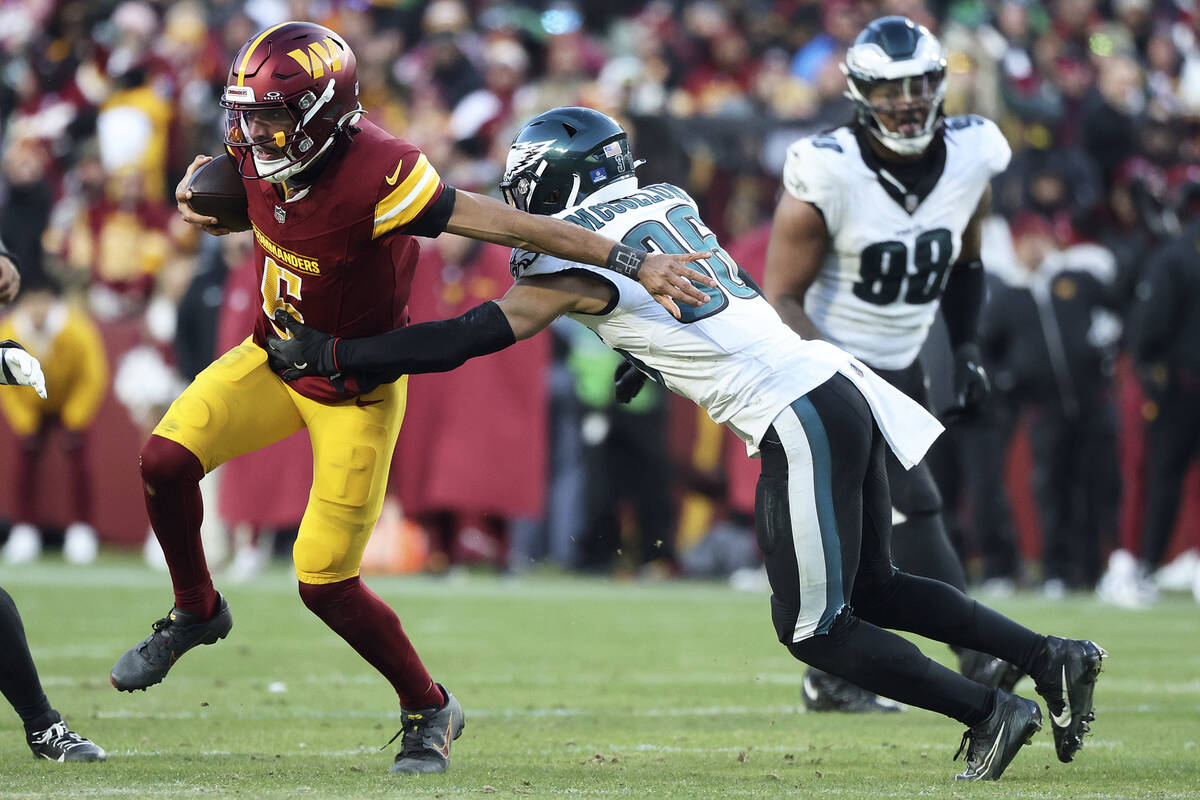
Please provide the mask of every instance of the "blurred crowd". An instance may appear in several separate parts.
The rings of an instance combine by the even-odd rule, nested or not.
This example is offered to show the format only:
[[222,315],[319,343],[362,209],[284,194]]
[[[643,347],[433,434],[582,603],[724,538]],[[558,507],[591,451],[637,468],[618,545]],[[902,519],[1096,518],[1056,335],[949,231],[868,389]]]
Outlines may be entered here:
[[[83,2],[79,0],[0,0],[0,234],[20,263],[23,297],[4,321],[50,367],[52,405],[6,411],[15,465],[0,502],[12,524],[5,553],[13,561],[36,556],[44,521],[37,520],[41,455],[52,440],[67,449],[72,501],[50,515],[69,528],[128,542],[131,533],[105,529],[103,505],[138,508],[136,489],[118,500],[88,491],[95,470],[136,470],[112,459],[96,415],[118,413],[142,437],[189,378],[246,333],[258,305],[246,235],[199,237],[174,214],[173,189],[194,154],[219,152],[224,116],[217,103],[233,55],[255,31],[286,19],[311,19],[341,32],[357,53],[362,102],[377,124],[421,147],[449,185],[494,192],[512,136],[522,121],[554,105],[588,105],[612,114],[629,129],[644,183],[669,179],[696,196],[704,218],[750,272],[759,272],[785,150],[793,139],[851,119],[839,62],[866,21],[901,13],[931,28],[949,50],[948,114],[978,113],[997,121],[1015,150],[1011,167],[997,179],[983,255],[992,280],[983,333],[996,399],[983,418],[955,425],[937,450],[950,517],[975,575],[998,591],[1032,582],[1050,595],[1098,587],[1112,601],[1139,606],[1154,601],[1154,573],[1179,552],[1178,571],[1195,573],[1194,481],[1181,488],[1200,439],[1200,352],[1197,208],[1200,197],[1200,11],[1191,0],[931,0],[610,0],[604,3],[472,0],[251,0]],[[475,559],[522,569],[546,559],[567,568],[626,569],[648,575],[727,574],[757,563],[751,536],[754,467],[712,423],[650,390],[631,407],[615,405],[610,382],[615,358],[568,324],[486,375],[462,376],[418,379],[392,474],[395,497],[367,562],[383,569],[438,568]],[[236,532],[242,567],[251,574],[269,551],[258,533],[295,528],[307,485],[307,443],[288,441],[289,454],[225,467],[217,526]],[[505,288],[504,253],[444,236],[425,245],[412,312],[417,320],[442,317]],[[483,425],[459,426],[470,402],[509,410]],[[66,549],[68,558],[89,561],[95,550],[82,533]],[[1022,530],[1041,531],[1031,549]]]

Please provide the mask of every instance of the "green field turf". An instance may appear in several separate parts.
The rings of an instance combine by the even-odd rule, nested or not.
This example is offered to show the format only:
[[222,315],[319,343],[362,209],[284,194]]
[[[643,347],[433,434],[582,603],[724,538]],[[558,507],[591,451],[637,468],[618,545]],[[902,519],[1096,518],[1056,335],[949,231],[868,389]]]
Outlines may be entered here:
[[[1114,610],[1083,596],[1052,604],[1030,594],[1004,600],[998,606],[1039,629],[1095,638],[1112,653],[1098,687],[1096,732],[1073,765],[1056,762],[1048,724],[997,784],[953,784],[961,725],[922,710],[866,718],[801,712],[801,668],[773,638],[766,597],[705,583],[635,584],[560,577],[372,578],[369,584],[396,608],[434,676],[454,690],[466,710],[467,725],[446,775],[393,778],[386,773],[399,743],[378,751],[400,725],[396,698],[387,684],[301,605],[288,569],[277,565],[254,586],[225,587],[236,621],[229,640],[190,652],[159,687],[131,695],[117,693],[106,681],[109,667],[171,604],[167,580],[128,559],[108,557],[92,568],[71,568],[51,559],[30,568],[0,567],[0,582],[18,601],[50,700],[74,727],[110,750],[107,764],[61,765],[32,759],[15,713],[0,712],[0,798],[157,798],[196,797],[296,798],[451,797],[780,797],[1197,798],[1200,792],[1200,611],[1190,599],[1170,598],[1151,613]],[[945,659],[945,647],[928,643],[927,653]],[[1028,680],[1018,690],[1034,696]]]

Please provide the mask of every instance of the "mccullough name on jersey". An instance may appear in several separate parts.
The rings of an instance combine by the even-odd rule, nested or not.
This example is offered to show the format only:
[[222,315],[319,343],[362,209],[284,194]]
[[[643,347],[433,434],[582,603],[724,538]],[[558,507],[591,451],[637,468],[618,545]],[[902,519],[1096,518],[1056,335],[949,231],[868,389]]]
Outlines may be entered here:
[[910,194],[898,199],[882,185],[888,178],[866,164],[855,133],[849,126],[802,139],[789,147],[783,175],[783,188],[795,197],[815,205],[823,214],[830,239],[829,253],[805,299],[805,311],[831,340],[877,369],[904,369],[914,361],[933,321],[948,274],[961,250],[963,232],[991,179],[1006,168],[1012,153],[1000,130],[988,119],[972,115],[948,118],[945,123],[945,162],[940,175],[924,198]]

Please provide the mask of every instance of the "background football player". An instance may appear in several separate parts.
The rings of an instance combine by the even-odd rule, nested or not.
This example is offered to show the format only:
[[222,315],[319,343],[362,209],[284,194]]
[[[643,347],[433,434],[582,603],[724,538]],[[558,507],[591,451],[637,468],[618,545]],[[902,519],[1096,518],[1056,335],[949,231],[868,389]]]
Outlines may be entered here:
[[[907,469],[916,464],[942,429],[933,417],[855,358],[824,341],[805,341],[787,327],[701,219],[695,201],[676,185],[656,184],[639,190],[624,131],[608,117],[587,108],[557,108],[525,125],[512,146],[502,187],[507,202],[539,214],[553,214],[623,243],[663,252],[711,251],[713,257],[701,262],[714,280],[706,303],[673,319],[630,279],[580,263],[516,249],[509,262],[516,283],[500,300],[483,304],[453,319],[416,325],[357,341],[330,336],[297,322],[282,308],[275,320],[295,336],[289,340],[270,338],[271,358],[288,381],[322,374],[341,381],[360,372],[393,376],[445,370],[533,335],[564,314],[586,326],[655,381],[704,407],[715,422],[729,426],[762,461],[756,504],[756,531],[773,592],[771,614],[780,640],[795,657],[885,696],[945,714],[967,725],[968,766],[959,779],[996,779],[1042,722],[1037,703],[950,672],[886,627],[905,630],[1004,657],[1034,677],[1050,711],[1060,760],[1071,761],[1092,716],[1091,696],[1103,653],[1094,643],[1041,636],[975,602],[948,584],[899,572],[890,561],[891,510],[884,456],[887,450]],[[553,142],[533,161],[524,157],[531,142]]]
[[[786,323],[806,338],[825,338],[854,354],[923,406],[931,407],[925,374],[917,357],[941,303],[954,355],[954,394],[960,411],[970,412],[989,391],[975,338],[984,297],[984,275],[980,258],[980,225],[990,203],[989,180],[1007,166],[1011,151],[995,124],[979,116],[943,118],[946,66],[943,48],[928,30],[903,17],[891,16],[870,22],[848,50],[843,67],[857,116],[851,124],[799,140],[789,148],[783,176],[784,189],[774,215],[764,280],[767,295]],[[941,496],[927,463],[907,471],[889,454],[888,474],[895,517],[895,561],[899,567],[965,589],[965,573],[943,527]],[[856,689],[813,670],[805,677],[805,704],[820,710],[890,710]],[[959,651],[963,674],[1011,689],[1020,672],[981,654]]]
[[[407,323],[407,300],[418,249],[414,236],[436,236],[443,231],[557,255],[634,274],[676,314],[675,300],[708,301],[689,279],[709,280],[685,264],[694,256],[648,255],[568,223],[522,213],[494,200],[445,186],[423,152],[365,120],[359,103],[355,56],[342,38],[329,29],[306,22],[286,22],[259,32],[244,45],[232,63],[221,103],[227,110],[226,147],[238,160],[253,225],[262,305],[252,336],[203,370],[169,409],[140,454],[147,512],[170,569],[176,602],[168,615],[153,624],[153,633],[118,659],[109,678],[120,691],[144,689],[161,681],[178,658],[190,648],[224,639],[233,626],[229,606],[213,587],[201,542],[201,477],[222,463],[307,428],[313,451],[313,483],[293,552],[302,602],[393,684],[403,709],[403,737],[393,773],[438,772],[447,769],[451,743],[463,730],[462,708],[455,698],[431,679],[393,610],[359,581],[360,557],[381,510],[391,457],[405,409],[406,381],[389,382],[363,371],[334,384],[320,377],[284,384],[268,366],[264,347],[278,310],[345,337],[381,333]],[[187,205],[189,178],[208,158],[195,158],[176,193],[182,219],[214,234],[225,233],[217,218],[197,214]]]
[[[47,700],[31,655],[20,615],[11,596],[0,586],[0,691],[21,718],[26,732],[26,740],[34,756],[58,762],[73,761],[102,761],[108,757],[104,750],[72,730]],[[39,361],[14,340],[0,341],[0,385],[22,386],[29,387],[43,400],[47,397],[44,374]],[[0,307],[15,298],[20,286],[19,273],[4,244],[0,240]]]

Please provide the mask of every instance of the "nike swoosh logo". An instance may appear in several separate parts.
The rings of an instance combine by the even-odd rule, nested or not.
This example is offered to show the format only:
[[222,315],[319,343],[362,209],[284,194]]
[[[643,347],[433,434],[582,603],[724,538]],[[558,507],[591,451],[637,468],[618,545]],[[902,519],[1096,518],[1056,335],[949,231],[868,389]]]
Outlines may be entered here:
[[1063,711],[1057,715],[1052,712],[1050,714],[1052,720],[1055,726],[1062,728],[1069,726],[1072,720],[1072,717],[1065,663],[1062,668],[1062,694],[1064,705]]
[[355,397],[355,404],[359,407],[366,407],[378,404],[383,402],[382,398],[374,400],[364,400],[360,397]]
[[398,163],[394,172],[390,177],[385,178],[386,182],[390,185],[394,186],[397,181],[403,164],[403,160],[399,163]]
[[450,717],[444,737],[444,741],[440,751],[444,757],[448,759],[450,752],[452,736],[453,714],[451,713]]
[[812,701],[817,701],[819,697],[819,693],[815,689],[807,677],[803,682],[803,689],[806,696]]
[[1003,740],[1005,728],[1008,722],[1003,722],[998,732],[991,749],[984,758],[979,771],[980,774],[985,774],[989,772]]
[[308,367],[308,362],[299,363],[293,362],[292,366],[293,368],[302,370]]

